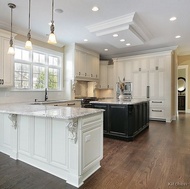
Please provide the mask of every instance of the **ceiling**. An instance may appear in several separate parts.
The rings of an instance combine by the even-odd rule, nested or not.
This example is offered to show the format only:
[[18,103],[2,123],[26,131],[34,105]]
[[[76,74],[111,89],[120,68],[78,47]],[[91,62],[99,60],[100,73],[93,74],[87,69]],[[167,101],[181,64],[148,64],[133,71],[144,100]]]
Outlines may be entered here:
[[[54,12],[55,32],[59,46],[63,46],[72,43],[76,43],[83,47],[99,53],[102,58],[111,58],[133,54],[137,54],[143,51],[148,51],[159,48],[173,47],[178,46],[177,51],[179,55],[183,55],[190,54],[190,26],[189,22],[190,14],[189,8],[190,4],[189,0],[134,0],[55,0],[55,9],[62,9],[63,13]],[[5,29],[10,31],[10,8],[8,7],[8,3],[13,3],[17,6],[13,11],[13,32],[23,35],[26,35],[28,31],[28,0],[2,0],[0,8],[0,28]],[[31,0],[31,32],[32,38],[43,41],[47,41],[48,35],[50,32],[50,28],[48,24],[51,20],[51,0]],[[99,11],[95,12],[91,10],[93,6],[99,6]],[[118,32],[119,34],[118,38],[113,38],[111,35]],[[178,19],[172,22],[168,20],[174,16]],[[125,39],[125,42],[120,42],[121,36]],[[126,46],[130,38],[131,46]],[[176,39],[177,34],[181,36],[181,38]],[[83,41],[88,38],[87,42]],[[103,50],[108,48],[108,51]]]

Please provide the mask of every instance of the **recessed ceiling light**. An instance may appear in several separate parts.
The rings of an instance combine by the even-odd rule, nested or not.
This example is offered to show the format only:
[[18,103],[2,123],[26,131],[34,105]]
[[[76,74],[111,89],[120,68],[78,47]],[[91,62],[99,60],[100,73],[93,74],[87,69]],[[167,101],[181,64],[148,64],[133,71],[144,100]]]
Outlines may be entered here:
[[126,46],[130,46],[132,44],[128,43],[127,42]]
[[89,41],[87,40],[89,39],[84,39],[85,42]]
[[113,34],[113,37],[118,37],[118,34]]
[[63,13],[63,10],[61,9],[55,9],[55,12],[58,13]]
[[108,49],[104,49],[104,51],[108,51]]
[[95,5],[92,9],[92,11],[96,12],[97,11],[100,9],[96,6]]
[[123,42],[126,40],[124,39],[119,40],[122,42]]
[[180,37],[182,36],[179,35],[175,36],[175,38],[182,38]]
[[174,21],[178,18],[175,17],[172,17],[171,16],[170,21]]

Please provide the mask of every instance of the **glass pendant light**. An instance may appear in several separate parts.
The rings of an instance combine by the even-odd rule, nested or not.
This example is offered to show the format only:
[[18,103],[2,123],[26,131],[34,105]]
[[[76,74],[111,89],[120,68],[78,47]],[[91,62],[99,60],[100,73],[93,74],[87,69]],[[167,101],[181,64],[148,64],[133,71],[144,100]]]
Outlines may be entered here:
[[54,0],[52,0],[52,19],[50,29],[51,32],[49,36],[48,43],[51,44],[56,44],[57,43],[55,33],[54,35],[54,30],[55,30],[53,17],[54,5]]
[[9,3],[8,5],[10,9],[11,7],[11,31],[10,44],[8,51],[8,54],[12,55],[16,54],[15,53],[13,45],[12,29],[12,16],[13,12],[12,14],[14,8],[16,8],[16,5],[12,3]]
[[32,50],[31,34],[30,22],[30,18],[31,6],[31,0],[29,0],[29,18],[28,31],[29,29],[27,36],[27,40],[25,44],[25,48],[29,50]]

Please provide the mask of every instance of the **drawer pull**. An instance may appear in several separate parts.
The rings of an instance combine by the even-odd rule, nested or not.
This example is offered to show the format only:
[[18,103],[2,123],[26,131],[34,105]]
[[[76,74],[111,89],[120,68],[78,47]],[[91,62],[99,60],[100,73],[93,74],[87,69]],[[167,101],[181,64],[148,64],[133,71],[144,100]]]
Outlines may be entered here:
[[152,112],[162,112],[162,110],[152,110]]
[[74,103],[70,103],[66,105],[71,106],[75,105],[75,103]]
[[162,101],[152,101],[152,103],[162,103]]

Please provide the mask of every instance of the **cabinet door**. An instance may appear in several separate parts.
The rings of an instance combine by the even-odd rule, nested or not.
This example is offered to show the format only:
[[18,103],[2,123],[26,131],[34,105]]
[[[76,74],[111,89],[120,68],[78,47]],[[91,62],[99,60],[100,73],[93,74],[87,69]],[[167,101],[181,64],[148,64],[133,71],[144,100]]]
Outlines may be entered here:
[[133,75],[133,81],[132,90],[133,98],[147,98],[147,94],[148,78],[148,72],[134,72]]
[[113,66],[116,66],[116,70],[115,68],[116,72],[115,74],[116,78],[117,83],[118,82],[118,78],[120,78],[120,80],[124,80],[122,79],[125,78],[125,72],[124,68],[125,66],[125,62],[121,61],[123,62],[118,62],[114,63],[117,64]]
[[113,65],[108,65],[107,70],[107,82],[108,88],[113,89],[113,85],[114,87],[113,82]]
[[125,62],[124,73],[125,73],[124,78],[125,76],[125,81],[132,81],[132,62],[128,61],[130,62]]
[[128,106],[116,105],[110,105],[110,108],[109,113],[110,111],[109,119],[110,123],[109,124],[109,128],[110,134],[119,135],[127,135],[127,109],[126,107]]
[[164,71],[150,71],[149,74],[149,83],[150,89],[149,94],[151,99],[159,99],[164,98],[164,81],[165,83],[164,75]]
[[108,105],[104,104],[92,104],[92,107],[95,108],[100,109],[104,109],[105,110],[103,114],[103,124],[104,132],[105,134],[109,132],[108,127],[108,123],[109,125],[108,120],[109,120],[108,117],[109,114]]
[[7,50],[9,47],[9,39],[5,39],[3,40],[4,42],[3,41],[4,48],[4,52],[3,50],[4,56],[3,60],[4,64],[4,86],[13,86],[13,56],[7,54]]
[[85,67],[83,67],[85,71],[85,77],[91,78],[90,77],[92,78],[93,76],[92,64],[93,62],[93,56],[89,55],[91,54],[86,54],[84,58],[85,60]]
[[75,76],[82,77],[86,76],[85,75],[85,70],[82,68],[84,68],[83,64],[84,66],[84,59],[85,59],[84,55],[81,51],[75,50]]
[[99,59],[97,57],[93,57],[92,62],[92,76],[94,79],[98,79],[99,77]]
[[99,88],[106,89],[108,85],[107,82],[107,64],[102,64],[101,62],[100,67],[100,81]]
[[0,79],[3,79],[3,85],[1,86],[6,87],[13,86],[13,57],[12,55],[8,55],[7,53],[9,46],[9,39],[5,38],[1,38],[1,46],[2,50],[0,50],[2,54],[1,53],[0,74]]

